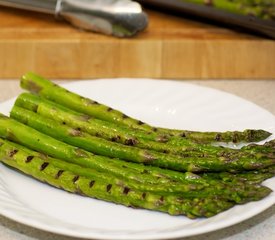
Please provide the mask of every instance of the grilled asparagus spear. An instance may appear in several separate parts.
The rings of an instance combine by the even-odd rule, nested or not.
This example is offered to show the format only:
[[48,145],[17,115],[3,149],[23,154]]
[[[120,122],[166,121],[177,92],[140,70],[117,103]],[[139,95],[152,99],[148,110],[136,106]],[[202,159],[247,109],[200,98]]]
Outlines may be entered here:
[[246,184],[257,184],[261,183],[265,180],[274,176],[275,176],[275,165],[261,170],[252,171],[248,171],[236,174],[228,173],[229,172],[211,173],[202,173],[201,176],[205,179],[213,180],[214,179],[224,182],[229,182],[234,184],[238,184],[242,182]]
[[33,129],[5,116],[0,114],[0,137],[19,143],[27,147],[51,156],[86,167],[90,167],[97,170],[113,174],[122,178],[133,179],[142,183],[146,182],[155,183],[164,183],[178,181],[191,181],[193,180],[197,182],[201,180],[197,175],[189,173],[181,173],[159,168],[146,166],[139,164],[122,161],[118,159],[111,159],[104,157],[97,156],[76,147],[74,147],[54,139]]
[[[16,149],[8,144],[1,142],[0,147],[0,161],[29,175],[41,181],[49,184],[58,188],[61,188],[69,192],[77,193],[83,195],[136,208],[141,208],[159,211],[166,212],[172,215],[185,215],[191,218],[200,217],[210,217],[233,206],[233,203],[216,197],[186,199],[167,194],[159,195],[154,193],[138,191],[120,183],[115,182],[114,179],[104,180],[95,171],[91,177],[86,177],[64,169],[60,166],[42,158],[33,156],[22,150]],[[71,165],[70,168],[74,169],[75,166]],[[269,191],[266,188],[266,193]],[[67,163],[62,164],[66,165]]]
[[[200,172],[207,171],[238,171],[258,169],[264,168],[275,164],[275,159],[262,157],[261,159],[253,158],[249,155],[241,154],[237,160],[234,156],[233,160],[230,155],[226,155],[219,157],[212,157],[204,158],[190,157],[184,158],[173,155],[163,154],[157,152],[128,147],[120,144],[110,142],[103,139],[97,138],[85,133],[63,125],[59,125],[52,120],[43,118],[39,115],[27,110],[14,106],[11,116],[43,132],[68,143],[84,149],[88,150],[97,154],[104,154],[110,157],[123,158],[126,160],[170,169],[180,171]],[[22,139],[25,133],[29,135],[31,130],[34,131],[33,129],[21,124],[18,122],[8,118],[0,118],[0,123],[2,123],[0,127],[0,134],[2,129],[8,128],[9,132],[5,133],[8,138],[10,131],[14,135],[19,133]],[[33,137],[38,136],[42,139],[45,135],[37,131],[32,133]],[[71,146],[65,145],[63,147],[67,149],[66,152],[74,152],[74,149],[70,150]],[[106,158],[99,156],[92,156],[95,158],[106,160]],[[59,150],[57,157],[62,157]],[[17,126],[20,131],[16,132]],[[49,139],[46,144],[50,145]],[[58,152],[58,148],[55,145],[55,148]]]
[[186,146],[175,146],[164,143],[168,141],[168,139],[165,135],[161,135],[157,133],[150,133],[140,130],[125,127],[112,123],[98,119],[89,117],[88,115],[82,114],[71,110],[61,105],[52,102],[33,94],[27,93],[23,93],[17,97],[15,105],[35,112],[43,116],[54,120],[64,125],[68,125],[76,129],[80,129],[94,136],[100,137],[108,140],[126,145],[134,146],[146,149],[151,149],[156,151],[177,154],[181,154],[188,149],[191,144],[183,139],[181,141],[182,145],[188,145]]
[[[156,133],[150,134],[140,130],[136,130],[115,125],[115,124],[97,119],[91,118],[88,116],[71,110],[67,108],[44,99],[29,93],[22,93],[16,100],[15,105],[35,112],[47,118],[49,118],[61,124],[71,126],[71,127],[88,133],[94,136],[100,137],[110,141],[116,142],[127,145],[139,147],[140,148],[149,149],[161,152],[185,156],[186,158],[189,154],[199,156],[205,156],[227,152],[234,152],[236,151],[213,146],[193,143],[184,139],[175,139],[172,137],[169,142],[166,138],[167,143],[163,143],[164,139],[163,136],[157,135]],[[260,146],[254,145],[253,150],[251,147],[247,147],[247,151],[254,151],[257,147],[261,153],[264,149]],[[267,153],[271,152],[270,148]]]
[[177,182],[162,184],[154,184],[148,183],[142,184],[137,181],[129,179],[125,180],[119,178],[111,174],[105,174],[104,172],[100,172],[90,168],[86,168],[57,159],[52,158],[48,156],[31,150],[19,145],[0,138],[0,145],[5,145],[5,151],[7,156],[12,156],[18,153],[19,151],[24,152],[29,156],[41,158],[48,163],[65,171],[69,171],[76,175],[96,179],[100,179],[107,182],[112,182],[125,188],[125,192],[130,191],[134,189],[140,191],[154,193],[160,195],[166,194],[179,198],[198,198],[211,197],[215,196],[224,199],[237,203],[242,203],[259,200],[270,193],[270,189],[258,185],[230,184],[225,184],[222,182],[218,182],[214,185],[191,182]]
[[37,93],[41,96],[60,104],[93,117],[138,129],[141,129],[150,132],[157,132],[175,136],[179,136],[200,142],[224,141],[228,142],[230,141],[237,142],[241,141],[252,142],[260,141],[270,136],[270,133],[262,130],[249,130],[242,132],[237,132],[239,131],[222,133],[214,132],[195,132],[184,130],[176,130],[153,127],[139,120],[134,119],[126,115],[119,111],[87,98],[82,97],[63,88],[42,77],[39,76],[32,73],[26,73],[21,80],[21,87],[35,93]]

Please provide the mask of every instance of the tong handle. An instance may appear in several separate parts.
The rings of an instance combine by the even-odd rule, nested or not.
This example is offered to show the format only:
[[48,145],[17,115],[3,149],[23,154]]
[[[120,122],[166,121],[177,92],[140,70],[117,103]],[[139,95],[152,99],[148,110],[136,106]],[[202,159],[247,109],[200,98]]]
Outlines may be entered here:
[[129,0],[0,0],[0,5],[22,9],[35,11],[54,15],[69,22],[76,27],[81,29],[94,31],[116,36],[119,37],[129,37],[144,29],[148,23],[147,15],[142,11],[142,7],[136,2]]
[[11,7],[28,10],[36,11],[45,13],[52,14],[54,15],[56,10],[57,0],[0,0],[0,5],[4,6]]

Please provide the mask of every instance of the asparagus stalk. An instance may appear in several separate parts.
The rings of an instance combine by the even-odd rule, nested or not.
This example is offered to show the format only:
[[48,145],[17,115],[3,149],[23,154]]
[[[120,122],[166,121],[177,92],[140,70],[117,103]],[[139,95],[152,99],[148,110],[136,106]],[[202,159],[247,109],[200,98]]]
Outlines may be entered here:
[[66,161],[75,163],[85,167],[90,167],[100,171],[120,177],[124,179],[132,179],[140,182],[141,183],[161,183],[165,184],[170,182],[197,183],[203,184],[204,186],[217,185],[217,180],[208,180],[206,181],[197,175],[190,173],[181,173],[164,169],[140,165],[141,164],[128,163],[117,159],[113,160],[107,158],[95,156],[89,153],[58,141],[38,132],[37,131],[19,123],[2,115],[0,118],[0,136],[17,142],[37,151],[62,159]]
[[127,116],[121,112],[110,107],[99,103],[90,99],[82,97],[59,86],[44,78],[32,73],[26,73],[21,80],[21,87],[39,95],[76,111],[81,112],[90,116],[118,124],[151,132],[156,132],[188,138],[192,140],[201,142],[224,141],[231,141],[236,142],[241,141],[256,142],[265,139],[271,134],[263,130],[249,130],[242,132],[237,132],[239,131],[222,133],[214,132],[195,132],[184,130],[176,130],[153,127],[139,120]]
[[180,180],[181,181],[196,179],[193,174],[188,173],[184,174],[154,167],[144,166],[141,164],[127,162],[117,159],[113,159],[101,156],[98,156],[78,148],[69,145],[50,137],[5,116],[0,114],[0,137],[5,138],[23,145],[29,148],[60,159],[77,164],[81,166],[95,169],[104,172],[113,174],[122,178],[135,180],[141,183],[149,182],[152,183],[166,183]]
[[[139,130],[127,129],[121,127],[113,126],[114,124],[96,119],[92,119],[88,116],[73,111],[62,106],[51,102],[32,94],[26,93],[22,93],[17,99],[15,103],[16,106],[22,107],[35,112],[47,118],[49,118],[60,123],[60,124],[67,125],[79,130],[84,131],[94,136],[101,137],[108,140],[128,145],[132,145],[141,148],[154,150],[156,151],[181,155],[185,157],[189,156],[206,157],[210,155],[219,156],[230,155],[235,158],[244,151],[248,154],[255,155],[259,158],[260,156],[268,154],[270,157],[275,155],[275,148],[265,147],[253,144],[242,148],[240,153],[240,150],[227,149],[220,147],[191,143],[183,139],[179,141],[173,139],[166,143],[155,142],[144,138],[150,136]],[[153,139],[160,139],[152,135]],[[170,144],[174,141],[173,145]],[[139,132],[139,135],[135,134]]]
[[[151,183],[142,184],[133,180],[123,180],[112,175],[97,171],[90,168],[86,168],[57,159],[52,158],[42,154],[23,147],[0,138],[0,145],[4,145],[6,146],[1,148],[5,149],[6,155],[11,156],[19,152],[23,152],[30,156],[41,158],[48,163],[65,171],[69,171],[76,175],[98,180],[99,179],[110,183],[111,182],[124,187],[124,192],[131,191],[134,189],[140,191],[154,193],[160,195],[168,194],[177,198],[201,198],[214,196],[237,203],[242,203],[259,200],[266,196],[270,193],[270,189],[258,185],[254,186],[224,184],[220,183],[212,186],[207,187],[202,184],[186,183],[175,183],[171,184],[167,183],[165,185],[161,184],[149,184]],[[167,201],[170,203],[171,196]]]
[[201,174],[202,178],[211,180],[215,179],[219,181],[232,183],[235,184],[245,183],[246,184],[259,184],[263,182],[265,180],[274,176],[275,176],[275,166],[272,166],[267,168],[259,170],[253,171],[249,171],[236,174],[228,173],[229,172],[211,173],[205,173]]
[[[275,159],[264,158],[258,159],[254,159],[249,156],[248,157],[242,154],[239,159],[231,158],[231,155],[216,157],[201,158],[193,157],[182,158],[174,155],[164,154],[148,150],[143,150],[138,148],[130,147],[115,143],[110,142],[90,135],[75,129],[62,125],[58,125],[55,121],[41,117],[41,116],[30,111],[14,106],[11,113],[12,117],[42,132],[67,143],[87,150],[94,153],[117,158],[121,158],[129,161],[146,164],[179,171],[201,172],[204,171],[238,171],[258,169],[267,167],[271,165],[275,164]],[[5,122],[7,126],[9,125],[18,125],[18,123],[9,119]],[[22,125],[22,129],[28,129],[28,126]],[[23,130],[21,130],[19,134],[23,135]],[[10,126],[9,129],[11,132],[12,127]],[[103,158],[100,156],[95,156],[98,158]]]
[[[119,204],[136,208],[141,208],[159,211],[166,212],[172,215],[185,215],[190,218],[201,217],[210,217],[233,206],[233,203],[216,197],[186,199],[175,197],[172,195],[159,195],[154,193],[138,191],[138,190],[130,188],[126,185],[116,183],[112,178],[108,181],[101,179],[95,171],[93,177],[87,177],[79,175],[55,165],[51,162],[40,157],[35,157],[30,155],[22,150],[13,148],[6,143],[1,143],[0,150],[0,160],[4,163],[29,175],[41,181],[70,192]],[[71,168],[78,167],[72,165]]]
[[[181,154],[189,148],[185,146],[176,146],[165,144],[168,139],[165,135],[161,135],[157,133],[150,133],[139,130],[128,128],[98,119],[92,118],[87,115],[76,112],[60,105],[39,97],[39,96],[28,93],[23,93],[17,97],[15,105],[38,113],[43,116],[54,120],[64,125],[68,125],[76,129],[80,129],[94,136],[100,137],[110,141],[121,143],[121,144],[134,146],[146,149],[150,149],[161,152]],[[185,145],[190,145],[188,141]]]
[[[13,106],[11,113],[11,117],[41,132],[59,140],[75,146],[79,147],[96,154],[110,157],[114,157],[130,161],[137,162],[162,161],[173,162],[177,159],[181,161],[182,157],[174,156],[173,155],[160,153],[155,151],[147,150],[131,146],[127,146],[109,141],[98,137],[93,136],[78,129],[72,128],[68,126],[56,123],[56,121],[42,116],[38,114],[17,106]],[[201,155],[201,153],[184,151],[187,155],[191,153],[194,158],[197,155]]]
[[135,180],[141,183],[149,182],[152,183],[164,183],[178,181],[182,182],[189,181],[193,181],[205,184],[200,177],[192,173],[181,173],[165,169],[162,169],[150,166],[122,161],[118,159],[111,159],[104,157],[97,156],[73,146],[63,143],[37,131],[3,115],[0,114],[0,137],[5,138],[23,145],[31,149],[51,156],[57,158],[80,165],[81,166],[95,169],[104,172],[113,174],[122,178]]

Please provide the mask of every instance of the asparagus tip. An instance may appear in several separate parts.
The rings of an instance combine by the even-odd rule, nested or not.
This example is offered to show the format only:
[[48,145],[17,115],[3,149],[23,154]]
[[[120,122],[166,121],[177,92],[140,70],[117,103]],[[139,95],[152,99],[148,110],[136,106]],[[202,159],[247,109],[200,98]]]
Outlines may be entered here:
[[261,129],[257,130],[245,130],[246,133],[247,131],[247,140],[250,141],[254,141],[256,142],[264,140],[273,134],[269,132]]

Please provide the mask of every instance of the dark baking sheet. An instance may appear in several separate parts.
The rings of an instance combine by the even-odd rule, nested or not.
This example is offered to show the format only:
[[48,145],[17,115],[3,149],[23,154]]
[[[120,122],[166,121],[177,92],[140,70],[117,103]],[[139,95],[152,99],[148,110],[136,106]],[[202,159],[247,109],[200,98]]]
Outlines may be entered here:
[[246,16],[238,14],[231,13],[226,11],[203,5],[199,4],[190,3],[179,0],[136,0],[145,6],[152,7],[163,11],[182,16],[187,17],[195,17],[200,20],[205,19],[209,19],[213,23],[228,27],[238,28],[238,30],[248,31],[249,33],[260,34],[260,35],[275,39],[275,21],[271,20],[265,20],[252,16]]

